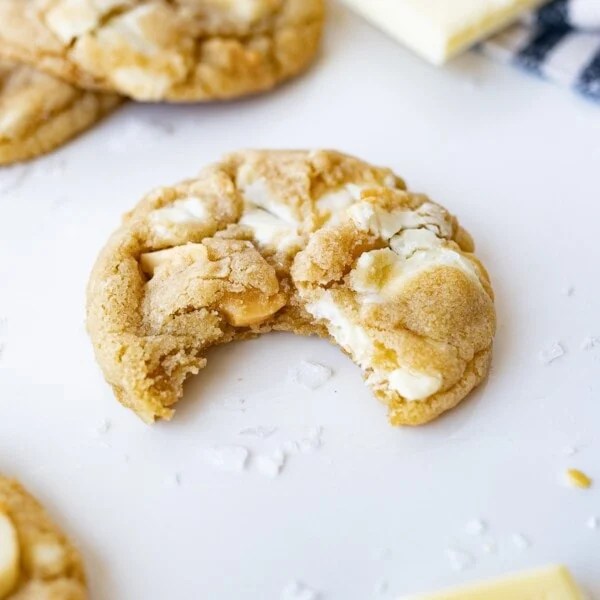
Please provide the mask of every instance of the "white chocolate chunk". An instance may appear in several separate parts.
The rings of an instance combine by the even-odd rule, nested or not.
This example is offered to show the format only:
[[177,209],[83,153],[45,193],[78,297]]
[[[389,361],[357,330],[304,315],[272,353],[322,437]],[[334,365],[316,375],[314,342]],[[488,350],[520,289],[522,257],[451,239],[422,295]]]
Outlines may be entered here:
[[45,541],[34,544],[29,553],[29,561],[33,570],[37,575],[45,578],[54,577],[61,573],[64,569],[66,560],[66,556],[64,548],[54,541]]
[[415,401],[424,400],[440,390],[443,382],[441,375],[422,373],[401,365],[396,368],[386,372],[372,364],[375,353],[375,346],[366,329],[353,323],[343,312],[333,299],[330,292],[325,292],[319,301],[307,305],[307,311],[316,318],[324,320],[329,332],[339,345],[347,351],[363,370],[374,368],[367,380],[368,384],[378,387],[383,386],[395,391],[408,401]]
[[219,307],[229,323],[236,327],[247,327],[260,324],[272,316],[282,308],[286,303],[286,298],[284,294],[279,293],[269,298],[251,299],[243,296],[223,297],[219,303]]
[[369,231],[387,241],[400,232],[406,229],[415,229],[423,227],[444,238],[452,238],[452,224],[447,214],[439,206],[429,202],[425,202],[417,210],[401,209],[387,211],[371,203],[364,201],[351,206],[348,212],[357,227],[365,231]]
[[135,67],[129,66],[115,69],[112,78],[115,88],[127,90],[130,95],[140,94],[147,94],[150,98],[158,100],[164,97],[172,84],[172,80],[165,74],[157,73],[141,67]]
[[155,210],[151,212],[149,218],[155,234],[162,238],[169,238],[173,227],[181,226],[198,225],[208,222],[211,216],[206,204],[202,199],[194,197],[181,199],[176,201],[170,205]]
[[[205,263],[209,262],[207,251],[206,247],[201,244],[189,244],[175,247],[153,252],[145,253],[140,256],[140,265],[144,273],[153,276],[157,268],[164,264],[187,259],[191,262]],[[221,276],[226,277],[228,274],[228,268]]]
[[279,0],[208,0],[208,4],[212,4],[216,7],[229,11],[238,19],[248,23],[252,23],[270,14],[279,4]]
[[523,12],[542,4],[546,0],[342,0],[348,5],[394,38],[434,64],[440,65],[482,39],[503,28],[516,19]]
[[16,530],[14,525],[8,515],[0,511],[0,598],[6,598],[16,586],[19,574],[20,549]]
[[411,596],[404,600],[547,600],[583,600],[583,596],[572,577],[566,568],[561,566],[553,566],[518,574],[500,579],[477,583],[453,590],[415,596]]
[[339,189],[326,193],[316,200],[316,205],[317,211],[327,224],[338,224],[345,212],[351,205],[360,200],[362,191],[370,187],[365,185],[348,184]]
[[367,302],[380,303],[397,297],[401,292],[402,287],[408,283],[411,279],[427,270],[442,267],[452,267],[460,270],[471,278],[479,282],[478,275],[475,265],[458,252],[440,245],[428,249],[424,248],[420,249],[413,245],[414,250],[410,254],[406,255],[406,247],[397,242],[394,246],[400,249],[401,255],[389,249],[376,250],[363,253],[357,262],[355,269],[350,273],[350,283],[353,290],[364,295]]
[[427,229],[407,229],[392,237],[390,241],[390,246],[395,253],[404,258],[409,257],[418,250],[428,250],[434,248],[439,248],[442,244],[442,240],[431,231]]
[[252,171],[248,164],[239,169],[237,181],[237,184],[244,198],[247,207],[257,207],[261,208],[289,224],[298,225],[298,219],[289,205],[275,196],[269,188],[267,180],[263,178],[256,179],[252,179]]
[[259,208],[254,208],[246,211],[238,223],[248,227],[252,230],[254,238],[261,244],[267,246],[275,246],[279,249],[286,249],[297,246],[299,247],[302,243],[302,238],[298,235],[297,228],[280,219],[263,209]]
[[94,7],[88,3],[83,3],[79,0],[66,0],[53,6],[46,14],[46,22],[51,31],[56,34],[59,39],[66,43],[70,43],[75,38],[93,29],[96,25],[100,16],[99,11]]
[[194,197],[176,200],[172,205],[153,211],[151,217],[153,220],[170,224],[184,224],[192,222],[203,221],[207,219],[209,215],[206,205],[201,199]]
[[367,368],[369,365],[369,360],[373,351],[373,344],[366,331],[361,327],[352,323],[335,302],[331,296],[331,292],[325,292],[319,300],[313,303],[307,305],[306,310],[314,317],[325,321],[329,332],[340,346],[352,355],[361,368]]
[[397,392],[407,400],[413,401],[426,399],[440,390],[442,385],[442,377],[439,375],[429,375],[424,373],[420,373],[404,368],[397,368],[388,375],[389,387]]

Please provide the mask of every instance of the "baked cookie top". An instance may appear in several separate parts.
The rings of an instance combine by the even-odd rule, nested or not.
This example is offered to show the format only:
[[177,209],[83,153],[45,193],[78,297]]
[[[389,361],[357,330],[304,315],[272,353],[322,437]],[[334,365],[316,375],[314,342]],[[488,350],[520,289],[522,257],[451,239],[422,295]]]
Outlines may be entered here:
[[83,566],[78,552],[54,524],[39,503],[31,496],[15,481],[0,476],[0,600],[84,600],[87,596]]
[[369,386],[388,406],[392,424],[419,424],[430,420],[457,404],[487,374],[495,325],[493,294],[486,271],[474,256],[472,239],[443,207],[406,189],[404,182],[387,169],[373,167],[353,157],[330,151],[294,152],[248,151],[234,154],[203,170],[197,178],[149,194],[129,213],[103,250],[92,273],[88,289],[88,327],[100,365],[119,400],[147,421],[171,417],[185,378],[206,365],[206,350],[212,346],[274,330],[321,335],[335,341],[360,367]]
[[27,159],[52,150],[93,124],[121,101],[117,95],[88,92],[81,90],[52,76],[40,72],[29,66],[0,57],[0,165]]
[[196,101],[231,98],[266,90],[301,71],[315,55],[320,39],[324,16],[324,0],[0,0],[0,51],[59,76],[80,87],[117,92],[141,101]]

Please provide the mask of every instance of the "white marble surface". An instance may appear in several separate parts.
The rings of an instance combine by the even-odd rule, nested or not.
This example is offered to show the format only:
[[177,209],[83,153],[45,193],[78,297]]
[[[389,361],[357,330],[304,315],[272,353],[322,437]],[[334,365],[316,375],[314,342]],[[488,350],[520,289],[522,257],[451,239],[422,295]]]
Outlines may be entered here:
[[[47,158],[0,174],[0,470],[20,477],[81,545],[87,563],[94,600],[275,599],[293,597],[295,579],[332,600],[387,598],[551,562],[566,562],[588,590],[600,597],[600,533],[585,524],[600,513],[600,347],[581,349],[587,336],[600,336],[599,202],[600,110],[570,94],[471,53],[441,72],[429,67],[341,8],[333,8],[323,57],[312,72],[271,95],[224,105],[179,107],[129,105],[88,135]],[[184,178],[231,149],[250,147],[335,147],[391,167],[459,215],[478,241],[479,254],[489,268],[497,294],[499,326],[492,377],[467,403],[431,426],[413,430],[391,429],[382,409],[361,384],[358,370],[335,348],[321,341],[278,334],[211,352],[208,369],[190,383],[174,422],[149,428],[115,402],[97,367],[83,326],[85,283],[95,256],[122,214],[152,187]],[[312,391],[288,374],[306,359],[332,368],[334,376]],[[570,489],[559,482],[567,466],[580,467],[599,481],[589,492]],[[560,341],[566,353],[547,365],[539,353]],[[240,452],[229,446],[246,448],[250,453],[243,471],[229,459]],[[474,518],[485,521],[485,532],[477,536]]]

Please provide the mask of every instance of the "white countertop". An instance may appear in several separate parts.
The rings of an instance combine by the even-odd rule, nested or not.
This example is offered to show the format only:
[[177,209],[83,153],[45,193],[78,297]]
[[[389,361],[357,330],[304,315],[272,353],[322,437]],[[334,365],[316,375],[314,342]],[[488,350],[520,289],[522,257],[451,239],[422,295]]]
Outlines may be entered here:
[[[585,524],[600,513],[600,347],[581,349],[587,336],[600,336],[600,159],[600,109],[572,94],[471,53],[441,71],[430,67],[345,10],[333,8],[323,58],[306,76],[267,96],[222,105],[178,107],[130,105],[66,148],[27,166],[0,171],[0,344],[0,471],[14,475],[34,491],[69,534],[81,544],[95,600],[280,599],[285,585],[297,579],[320,591],[322,600],[390,598],[552,562],[566,562],[584,586],[600,598],[600,533]],[[277,334],[210,352],[209,367],[191,382],[174,421],[149,428],[116,402],[102,378],[84,330],[84,289],[94,258],[123,213],[151,188],[187,177],[226,152],[242,147],[333,147],[390,167],[457,214],[478,242],[478,254],[489,269],[497,295],[499,323],[492,377],[458,409],[428,427],[393,430],[386,422],[385,411],[362,384],[358,369],[337,349],[322,341]],[[271,480],[258,470],[255,458],[303,436],[311,427],[322,427],[322,447],[289,457],[280,476]],[[247,446],[253,457],[244,473],[220,472],[204,460],[206,448],[230,444]],[[288,379],[287,374],[305,359],[332,367],[335,377],[313,392]],[[569,466],[581,468],[598,481],[588,492],[562,486],[559,478]],[[565,355],[545,366],[538,355],[557,341],[564,345]],[[241,429],[258,426],[278,428],[266,441],[238,434]],[[457,572],[446,552],[467,552],[472,564]],[[484,536],[469,535],[466,525],[477,517],[489,524]],[[531,545],[522,549],[513,534],[524,535]],[[486,555],[482,546],[494,542],[497,551]],[[375,593],[386,581],[388,593]]]

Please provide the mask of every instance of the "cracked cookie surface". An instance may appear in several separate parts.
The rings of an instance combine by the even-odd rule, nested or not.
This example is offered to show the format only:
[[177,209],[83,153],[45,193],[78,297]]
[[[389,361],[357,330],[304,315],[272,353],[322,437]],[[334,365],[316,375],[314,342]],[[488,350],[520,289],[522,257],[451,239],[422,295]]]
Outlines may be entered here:
[[20,485],[16,481],[0,476],[0,599],[5,600],[85,600],[87,596],[83,566],[80,556],[74,547],[53,523],[41,505]]
[[172,417],[174,404],[182,397],[184,380],[206,365],[206,351],[213,346],[275,330],[322,336],[336,342],[360,367],[368,386],[387,406],[392,424],[424,424],[459,403],[487,375],[495,326],[492,288],[486,271],[473,254],[472,239],[443,207],[406,189],[404,182],[387,169],[374,167],[352,157],[329,151],[248,151],[230,155],[221,162],[204,169],[197,178],[151,193],[130,212],[103,250],[95,266],[88,287],[88,328],[99,362],[118,399],[148,422]]
[[25,160],[53,150],[78,134],[87,129],[119,104],[120,100],[116,95],[90,92],[79,89],[54,77],[38,71],[29,66],[0,57],[0,165]]
[[0,51],[85,88],[116,92],[141,101],[197,101],[232,98],[267,90],[302,71],[315,56],[320,40],[324,16],[324,0],[0,0]]

